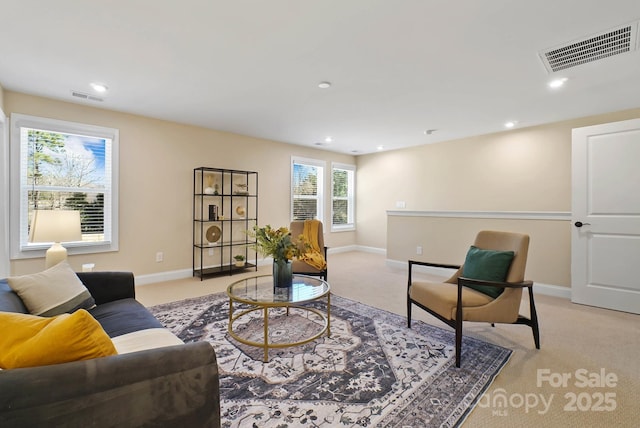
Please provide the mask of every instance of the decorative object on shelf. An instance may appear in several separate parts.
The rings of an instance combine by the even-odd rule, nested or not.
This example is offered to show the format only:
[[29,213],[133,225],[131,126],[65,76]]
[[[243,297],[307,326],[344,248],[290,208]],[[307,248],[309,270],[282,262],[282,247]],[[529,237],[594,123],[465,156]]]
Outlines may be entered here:
[[244,218],[246,213],[245,208],[244,206],[240,205],[238,205],[235,210],[237,215],[241,218],[243,219]]
[[217,226],[213,225],[208,228],[206,232],[206,238],[210,243],[214,243],[218,241],[220,239],[221,235],[221,229]]
[[217,183],[214,184],[214,189],[213,194],[215,195],[219,195],[219,184]]
[[207,194],[214,194],[215,190],[213,186],[213,176],[211,175],[206,175],[206,183],[207,187],[204,189],[204,193]]
[[221,218],[219,218],[218,207],[217,205],[209,205],[209,220],[212,221],[217,221]]
[[236,267],[243,267],[245,264],[245,256],[239,254],[234,256],[235,262]]
[[234,191],[234,194],[239,195],[247,195],[249,194],[248,189],[248,185],[244,183],[238,183],[236,184],[235,184],[238,189]]
[[264,255],[269,256],[273,258],[273,267],[274,287],[291,287],[292,283],[292,268],[291,259],[299,255],[300,252],[297,246],[292,242],[290,232],[287,227],[273,228],[269,225],[261,228],[256,225],[252,230],[246,231],[249,236],[256,239],[256,243],[253,248]]

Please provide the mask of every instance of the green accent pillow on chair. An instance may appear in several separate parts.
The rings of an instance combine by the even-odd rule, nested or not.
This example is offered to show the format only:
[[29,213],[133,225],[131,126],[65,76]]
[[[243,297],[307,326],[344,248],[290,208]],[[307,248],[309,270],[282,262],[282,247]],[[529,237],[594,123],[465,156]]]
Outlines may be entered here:
[[[488,281],[503,282],[506,280],[510,265],[514,257],[515,253],[511,251],[483,250],[471,245],[466,256],[462,276],[466,278]],[[504,290],[502,288],[480,285],[469,285],[468,287],[488,295],[496,299]]]

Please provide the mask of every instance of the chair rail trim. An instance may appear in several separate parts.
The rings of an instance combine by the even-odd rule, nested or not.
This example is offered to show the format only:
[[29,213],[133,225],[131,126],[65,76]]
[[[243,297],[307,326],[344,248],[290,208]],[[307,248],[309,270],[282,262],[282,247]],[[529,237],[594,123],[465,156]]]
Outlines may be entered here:
[[456,218],[480,218],[534,220],[550,220],[571,221],[571,212],[555,211],[453,211],[407,210],[387,210],[387,216],[412,217],[433,217]]

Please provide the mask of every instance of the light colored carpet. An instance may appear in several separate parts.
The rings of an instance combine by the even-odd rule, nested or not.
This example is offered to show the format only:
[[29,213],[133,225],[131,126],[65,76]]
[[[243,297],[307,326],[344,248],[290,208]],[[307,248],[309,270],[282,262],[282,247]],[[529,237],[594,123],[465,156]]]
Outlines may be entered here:
[[[640,418],[640,365],[637,360],[640,353],[640,316],[573,304],[568,300],[536,294],[536,305],[540,319],[541,349],[535,350],[531,328],[518,325],[498,325],[494,328],[484,324],[465,323],[463,333],[514,350],[511,358],[464,424],[465,427],[508,426],[531,427],[636,427]],[[384,256],[360,252],[329,254],[329,280],[334,294],[406,316],[406,269],[397,269],[386,265]],[[241,277],[236,275],[220,277],[201,281],[195,278],[145,285],[137,288],[137,299],[148,306],[224,291],[229,283]],[[445,328],[450,328],[414,306],[414,318]],[[543,381],[544,375],[552,381],[565,377],[565,384]],[[271,268],[265,266],[258,270],[266,275]],[[525,314],[528,303],[524,296],[522,307]],[[463,359],[462,364],[473,364]]]

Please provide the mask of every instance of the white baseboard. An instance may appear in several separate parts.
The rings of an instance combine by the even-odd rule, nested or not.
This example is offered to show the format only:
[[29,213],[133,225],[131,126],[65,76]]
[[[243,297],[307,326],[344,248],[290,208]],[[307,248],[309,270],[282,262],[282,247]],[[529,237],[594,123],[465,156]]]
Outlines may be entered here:
[[[155,283],[188,278],[192,277],[192,268],[173,271],[161,272],[150,274],[136,276],[135,280],[136,286],[141,286]],[[328,249],[328,254],[335,254],[353,251],[359,251],[382,254],[386,254],[386,250],[372,247],[366,247],[354,245],[346,246],[331,248]],[[270,265],[273,262],[271,258],[258,259],[258,266]]]
[[135,279],[135,285],[140,286],[154,283],[187,278],[192,277],[193,272],[192,269],[181,269],[183,270],[170,271],[144,275],[136,276]]
[[[567,287],[549,284],[540,283],[534,281],[534,289],[535,293],[562,298],[569,300],[571,299],[571,289]],[[414,269],[419,272],[442,276],[449,276],[455,272],[451,269],[438,268],[425,266],[419,266],[415,265]],[[397,268],[408,269],[408,261],[400,261],[387,259],[386,264],[391,267]]]
[[[187,269],[172,271],[162,272],[151,274],[136,276],[135,279],[135,286],[141,286],[145,285],[173,280],[189,278],[193,276],[193,272],[191,268]],[[263,259],[258,261],[258,266],[269,265],[272,263],[272,259]]]
[[386,249],[382,248],[363,246],[355,245],[357,246],[351,246],[354,248],[348,247],[351,248],[347,251],[357,251],[377,254],[386,255]]
[[[149,284],[192,277],[192,269],[184,269],[174,271],[162,272],[151,274],[136,276],[135,280],[136,286],[141,286]],[[567,299],[571,299],[571,289],[567,287],[536,282],[534,282],[534,289],[536,293]],[[354,245],[340,247],[330,248],[328,254],[335,254],[353,251],[358,251],[386,255],[386,250],[382,248],[370,247]],[[448,269],[428,267],[424,266],[415,266],[415,270],[435,275],[443,276],[452,275],[452,270]],[[384,262],[389,266],[399,269],[407,269],[407,261],[400,261],[388,259]],[[272,263],[271,258],[258,260],[258,266],[268,265]]]
[[[436,268],[437,267],[419,266],[417,265],[413,267],[417,272],[421,272],[434,275],[445,276],[449,277],[454,274],[454,269]],[[386,265],[397,269],[401,269],[408,270],[408,261],[402,261],[387,259],[386,261]]]
[[551,296],[563,298],[569,300],[571,299],[571,288],[562,286],[534,282],[534,291],[541,294]]

